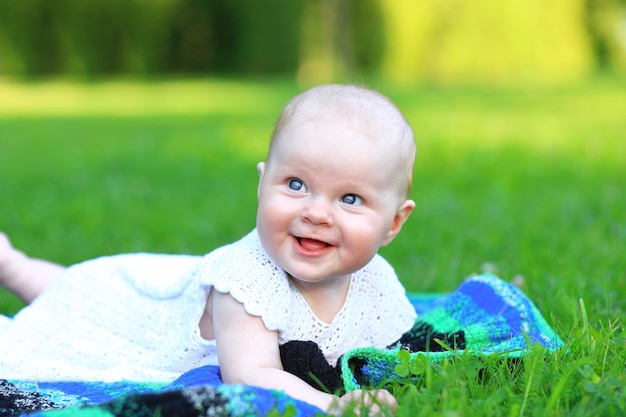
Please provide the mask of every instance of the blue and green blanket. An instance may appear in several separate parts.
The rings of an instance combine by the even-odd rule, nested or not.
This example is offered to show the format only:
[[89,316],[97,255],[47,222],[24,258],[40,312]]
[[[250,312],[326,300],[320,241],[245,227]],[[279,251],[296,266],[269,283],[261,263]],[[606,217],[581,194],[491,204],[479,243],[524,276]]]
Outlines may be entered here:
[[[477,355],[500,355],[504,358],[520,358],[532,345],[540,344],[553,351],[564,344],[532,302],[516,287],[489,273],[470,277],[452,293],[427,295],[411,294],[410,298],[419,315],[412,329],[393,345],[386,349],[366,347],[351,350],[342,357],[336,367],[329,366],[314,343],[306,341],[289,343],[281,347],[281,356],[285,369],[317,387],[321,385],[332,392],[343,392],[371,386],[378,386],[398,378],[395,367],[402,361],[424,358],[433,361],[452,359],[461,352]],[[274,410],[298,417],[321,415],[323,410],[292,398],[282,392],[249,386],[222,384],[218,366],[206,366],[191,370],[170,384],[127,382],[104,383],[92,382],[50,382],[2,380],[0,371],[0,416],[29,415],[47,417],[60,417],[64,415],[110,417],[187,416],[191,417],[210,416],[266,416]]]

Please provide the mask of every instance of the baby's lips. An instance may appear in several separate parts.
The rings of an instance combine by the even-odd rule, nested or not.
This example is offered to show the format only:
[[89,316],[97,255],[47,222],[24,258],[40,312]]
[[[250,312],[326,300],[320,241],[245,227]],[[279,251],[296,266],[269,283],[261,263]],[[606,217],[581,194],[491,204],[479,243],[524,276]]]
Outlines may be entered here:
[[323,249],[331,245],[328,244],[328,243],[317,240],[306,238],[299,238],[298,240],[301,246],[307,250],[313,251]]

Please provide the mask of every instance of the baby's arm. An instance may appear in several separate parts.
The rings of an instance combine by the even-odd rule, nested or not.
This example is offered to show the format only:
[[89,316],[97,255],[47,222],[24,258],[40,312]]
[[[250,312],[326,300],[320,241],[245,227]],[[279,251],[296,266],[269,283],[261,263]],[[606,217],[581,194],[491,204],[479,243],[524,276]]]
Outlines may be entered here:
[[45,260],[28,257],[22,252],[14,248],[5,234],[0,231],[0,284],[14,293],[27,303],[31,302],[65,271],[65,267]]
[[395,411],[397,404],[396,399],[386,390],[362,391],[354,391],[339,398],[333,395],[317,390],[301,379],[283,370],[279,349],[278,336],[277,332],[268,330],[260,317],[248,314],[242,305],[228,294],[213,291],[211,305],[213,329],[217,347],[221,374],[224,382],[231,384],[244,384],[285,391],[288,395],[314,405],[324,410],[340,412],[342,408],[351,403],[358,403],[369,408],[370,415],[375,415],[383,409]]
[[311,403],[327,411],[335,397],[334,396],[315,389],[299,378],[283,370],[282,363],[280,359],[278,336],[277,332],[268,330],[264,325],[260,317],[251,315],[246,312],[242,304],[233,299],[230,295],[214,291],[212,313],[214,334],[217,346],[221,374],[225,383],[233,384],[237,383],[258,386],[270,389],[284,390],[289,396]]

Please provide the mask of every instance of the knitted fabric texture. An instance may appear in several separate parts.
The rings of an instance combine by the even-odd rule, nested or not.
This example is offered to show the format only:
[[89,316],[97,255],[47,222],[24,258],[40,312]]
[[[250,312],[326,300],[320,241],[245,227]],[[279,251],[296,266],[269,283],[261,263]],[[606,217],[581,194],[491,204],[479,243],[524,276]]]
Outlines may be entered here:
[[[377,385],[384,379],[393,378],[395,366],[402,362],[397,353],[403,349],[410,351],[410,362],[420,356],[425,356],[432,361],[451,359],[463,351],[477,356],[488,355],[498,355],[504,358],[518,358],[526,354],[530,345],[539,344],[550,350],[558,349],[563,345],[563,341],[550,326],[534,304],[516,287],[503,281],[491,274],[484,274],[468,278],[457,290],[441,300],[439,304],[420,316],[411,330],[404,335],[397,344],[387,349],[361,348],[352,350],[341,358],[340,365],[344,387],[348,391],[358,389],[364,386]],[[441,341],[447,349],[440,345],[437,340]]]
[[263,248],[255,229],[236,244],[224,248],[224,253],[220,257],[207,256],[194,271],[192,281],[199,281],[201,285],[212,286],[217,291],[227,293],[241,303],[249,314],[260,316],[268,329],[278,331],[280,345],[292,341],[312,341],[317,344],[330,364],[335,365],[338,358],[346,351],[357,347],[372,346],[382,348],[401,337],[412,325],[416,317],[415,310],[407,299],[406,294],[393,269],[381,256],[377,255],[364,267],[352,274],[350,287],[343,306],[330,323],[325,323],[316,316],[284,271],[271,260]]
[[[550,351],[560,348],[564,343],[550,327],[533,303],[516,288],[492,275],[487,274],[468,279],[455,292],[444,296],[427,296],[409,295],[415,310],[421,313],[412,329],[404,334],[396,344],[386,349],[369,347],[353,349],[342,356],[337,367],[329,366],[318,347],[312,342],[291,342],[280,347],[284,368],[297,375],[307,375],[309,384],[318,387],[319,382],[350,390],[398,379],[393,369],[401,361],[398,354],[401,348],[410,351],[411,361],[422,354],[430,360],[452,359],[462,351],[477,355],[498,355],[503,358],[518,358],[524,355],[532,344],[540,344]],[[163,417],[186,416],[193,417],[226,415],[233,416],[265,416],[274,410],[297,417],[311,417],[323,414],[318,408],[289,397],[281,392],[252,387],[222,384],[218,367],[209,365],[190,370],[168,385],[151,382],[39,382],[15,380],[3,384],[8,394],[1,403],[0,416],[20,415],[24,411],[41,410],[33,414],[44,417],[59,417],[64,414],[81,417],[95,416],[142,417],[156,411]],[[456,350],[450,351],[442,348],[435,340],[441,340]],[[61,411],[43,408],[64,407]],[[225,409],[228,414],[220,414]]]
[[200,336],[198,324],[205,308],[207,296],[214,286],[219,292],[228,292],[242,304],[250,314],[259,315],[270,330],[278,330],[280,344],[295,340],[312,340],[320,346],[328,362],[334,365],[341,354],[353,348],[367,346],[384,347],[398,338],[411,327],[416,315],[391,266],[379,255],[353,275],[345,304],[330,324],[318,319],[284,272],[269,260],[254,230],[238,242],[219,248],[203,257],[177,255],[133,254],[104,257],[73,266],[29,306],[20,311],[14,318],[0,322],[0,377],[50,381],[70,380],[113,381],[125,380],[170,382],[186,371],[203,365],[218,365],[215,341],[207,341]]
[[170,382],[189,369],[209,364],[216,364],[213,344],[199,337],[198,322],[206,303],[206,291],[184,274],[199,258],[186,256],[137,254],[100,258],[73,266],[29,306],[24,308],[11,320],[7,320],[0,328],[0,378],[16,378],[43,381],[75,380],[112,381],[124,380]]

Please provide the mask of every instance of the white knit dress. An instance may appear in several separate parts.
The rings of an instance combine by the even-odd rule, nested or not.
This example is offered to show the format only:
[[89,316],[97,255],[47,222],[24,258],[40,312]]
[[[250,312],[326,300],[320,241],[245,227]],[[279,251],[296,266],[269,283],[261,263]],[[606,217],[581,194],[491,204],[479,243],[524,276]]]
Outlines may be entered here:
[[214,289],[229,293],[244,306],[248,313],[260,316],[268,329],[278,331],[280,344],[295,340],[312,340],[319,345],[329,363],[334,365],[341,354],[352,348],[364,346],[387,347],[412,326],[416,316],[391,266],[378,254],[367,266],[353,274],[348,295],[343,307],[330,324],[318,319],[284,272],[269,259],[254,230],[238,242],[220,248],[204,256],[145,254],[130,254],[99,258],[73,266],[30,305],[11,318],[0,316],[0,378],[40,381],[84,380],[109,381],[129,380],[169,382],[194,367],[218,364],[215,343],[201,338],[198,326],[209,292]]

